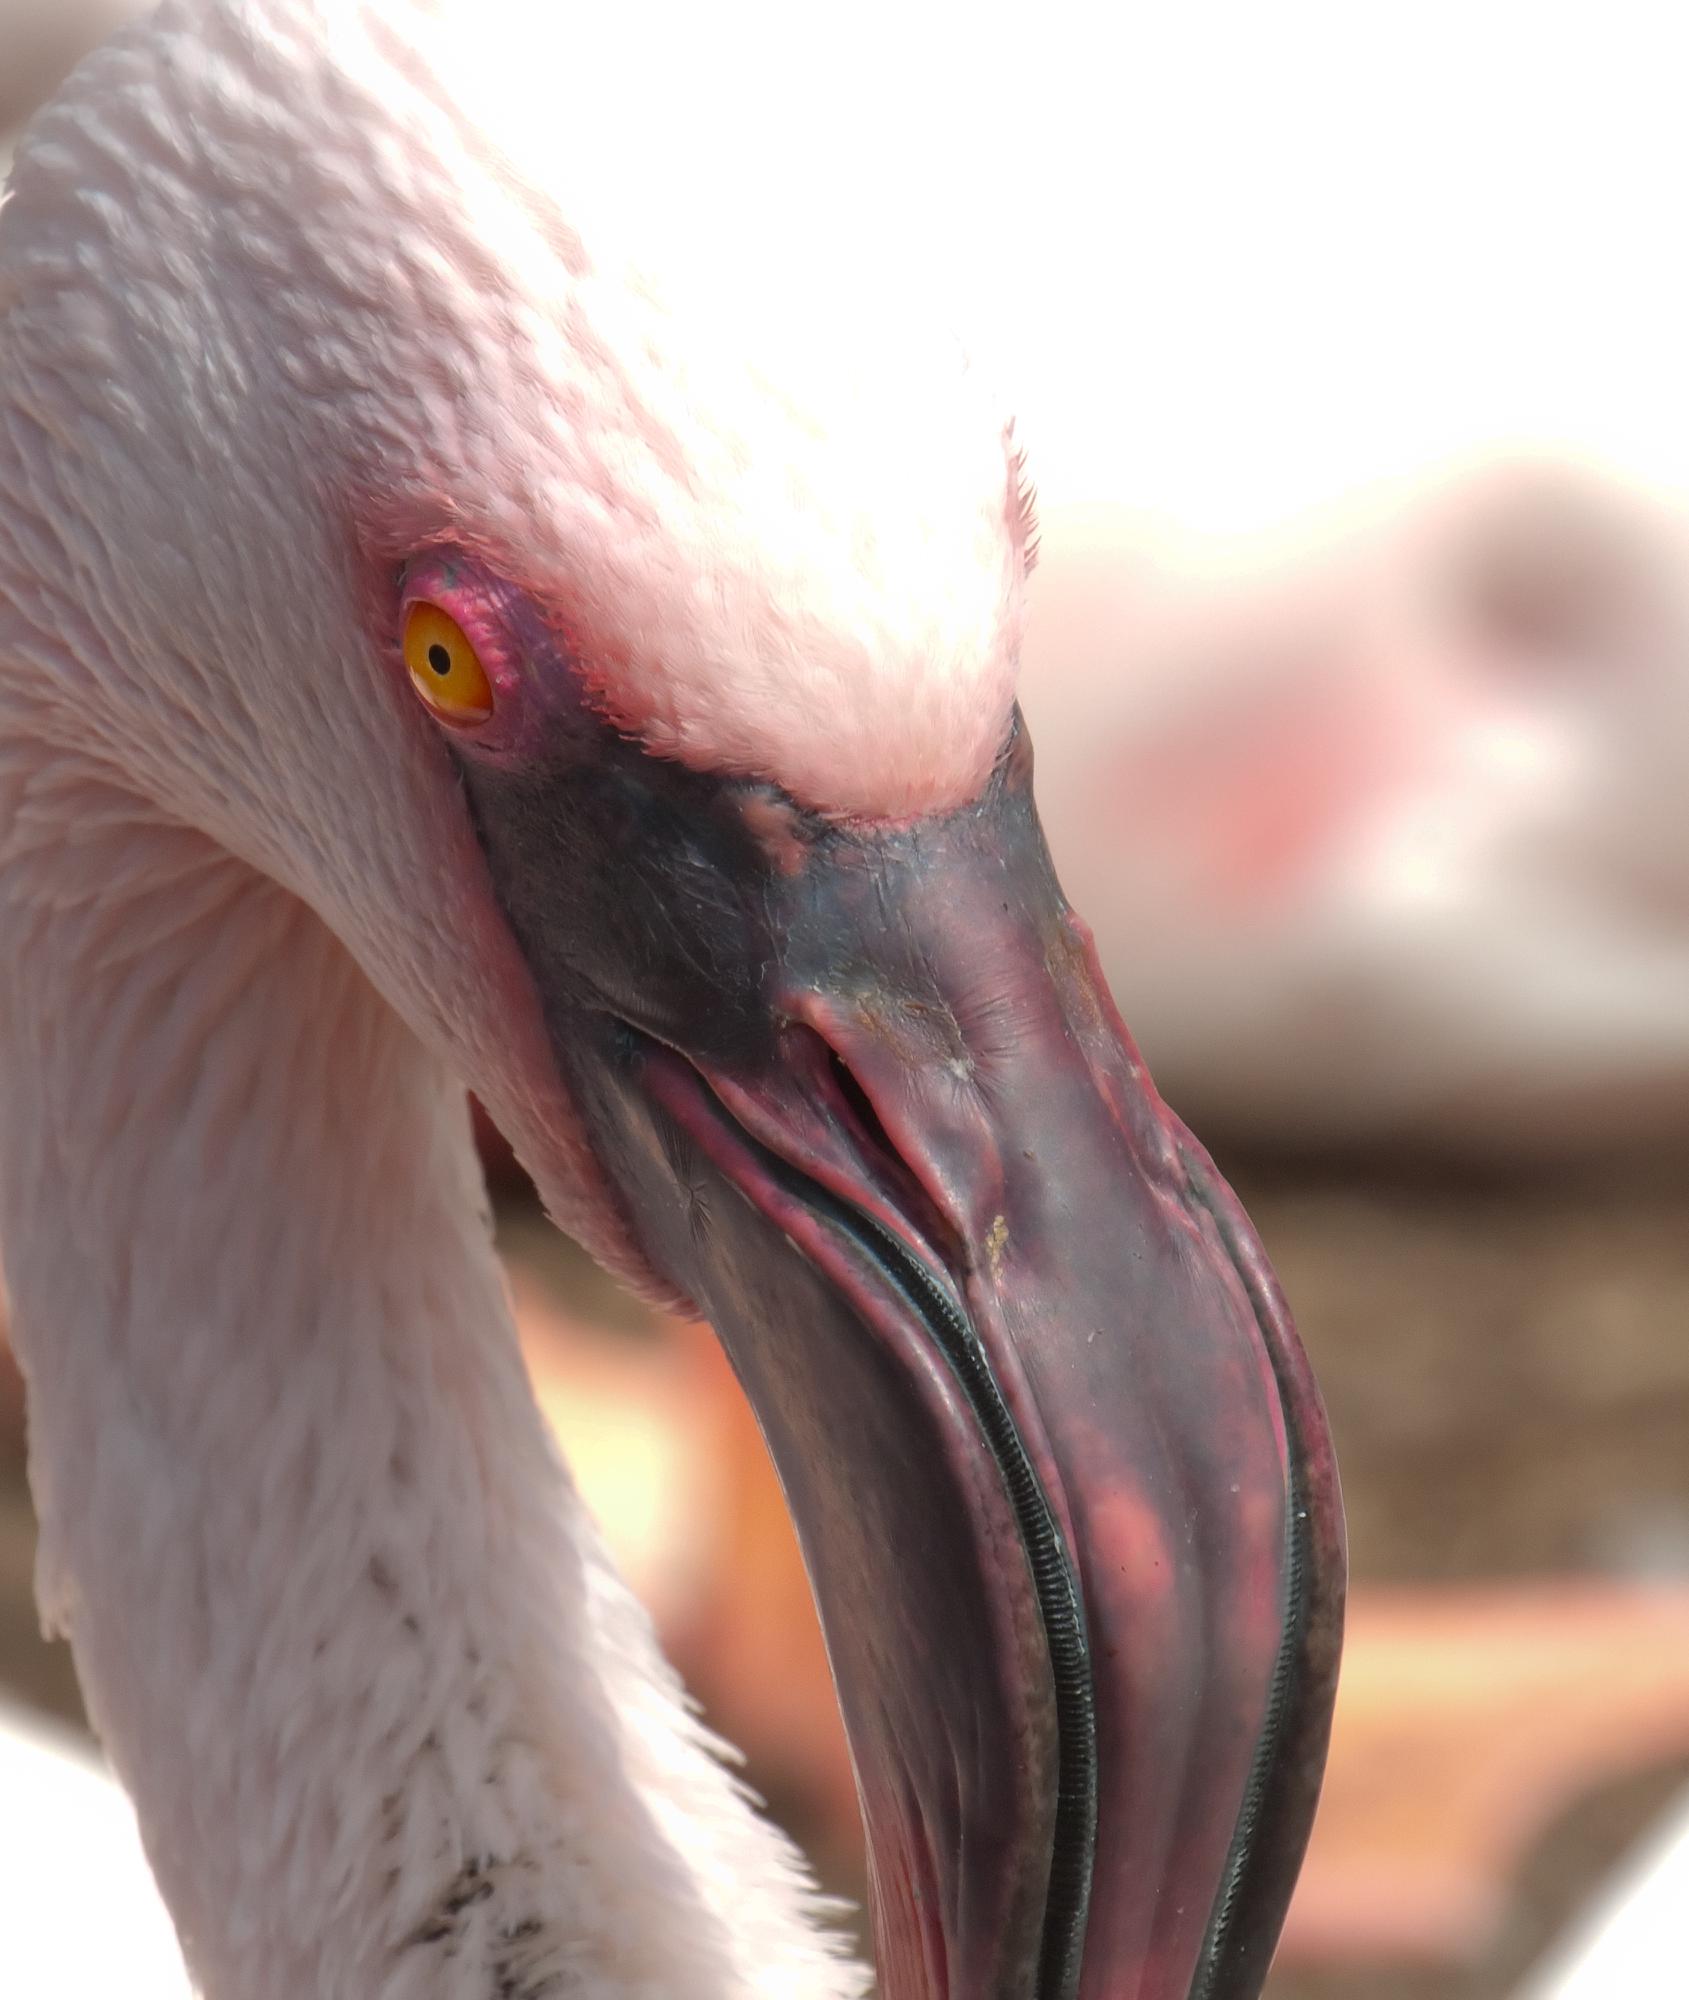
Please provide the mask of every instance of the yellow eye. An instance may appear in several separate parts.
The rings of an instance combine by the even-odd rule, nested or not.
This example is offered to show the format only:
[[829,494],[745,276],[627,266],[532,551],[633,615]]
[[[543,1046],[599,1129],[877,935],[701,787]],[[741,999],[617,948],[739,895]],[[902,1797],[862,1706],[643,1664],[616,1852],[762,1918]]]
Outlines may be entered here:
[[442,722],[462,726],[479,723],[491,715],[494,704],[491,684],[472,644],[457,623],[436,604],[415,600],[406,611],[402,643],[404,658],[414,687],[425,704]]

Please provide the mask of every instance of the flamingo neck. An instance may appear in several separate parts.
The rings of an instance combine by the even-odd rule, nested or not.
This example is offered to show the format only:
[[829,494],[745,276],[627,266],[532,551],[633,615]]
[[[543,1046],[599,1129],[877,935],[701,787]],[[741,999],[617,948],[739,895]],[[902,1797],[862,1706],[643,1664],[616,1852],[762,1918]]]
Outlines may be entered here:
[[796,1857],[748,1808],[692,1718],[639,1610],[614,1575],[535,1414],[493,1251],[462,1097],[312,913],[195,833],[170,826],[106,781],[16,740],[0,744],[0,1214],[17,1347],[29,1381],[44,1615],[71,1638],[93,1718],[136,1801],[147,1846],[197,1979],[213,2000],[576,1995],[840,2000],[860,1985],[821,1937]]

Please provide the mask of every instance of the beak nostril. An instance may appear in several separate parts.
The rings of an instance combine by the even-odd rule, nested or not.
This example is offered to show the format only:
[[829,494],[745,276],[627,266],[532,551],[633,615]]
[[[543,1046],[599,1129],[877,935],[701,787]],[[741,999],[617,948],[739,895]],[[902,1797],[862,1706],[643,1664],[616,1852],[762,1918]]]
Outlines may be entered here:
[[894,1196],[905,1220],[952,1270],[962,1270],[959,1233],[941,1211],[923,1181],[890,1134],[869,1093],[844,1057],[825,1037],[809,1027],[797,1026],[791,1032],[817,1044],[817,1067],[824,1082],[830,1111],[882,1186]]
[[826,1058],[831,1078],[840,1095],[854,1116],[865,1137],[880,1150],[896,1158],[896,1151],[864,1087],[836,1050],[827,1045]]

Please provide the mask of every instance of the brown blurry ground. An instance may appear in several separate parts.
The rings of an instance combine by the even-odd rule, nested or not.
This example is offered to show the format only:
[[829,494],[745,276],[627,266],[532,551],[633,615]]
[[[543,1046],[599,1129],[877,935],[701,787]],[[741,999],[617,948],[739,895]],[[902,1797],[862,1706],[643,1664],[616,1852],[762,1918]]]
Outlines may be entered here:
[[[1533,1180],[1222,1158],[1258,1222],[1296,1310],[1330,1407],[1342,1462],[1356,1582],[1362,1586],[1483,1583],[1614,1574],[1689,1579],[1689,1161],[1670,1161]],[[1605,1870],[1689,1777],[1689,1759],[1602,1777],[1542,1832],[1510,1883],[1506,1917],[1468,1963],[1282,1968],[1271,1985],[1271,2000],[1500,2000]],[[63,1649],[40,1645],[28,1603],[31,1528],[5,1380],[0,1381],[0,1683],[62,1713],[76,1713],[75,1687]],[[753,1773],[776,1802],[791,1808],[795,1794],[784,1772]],[[579,1254],[557,1246],[558,1283],[578,1284]]]
[[[1295,1310],[1328,1403],[1342,1468],[1355,1584],[1471,1583],[1599,1574],[1689,1580],[1689,1160],[1669,1159],[1531,1180],[1222,1159],[1261,1231]],[[1506,1922],[1473,1964],[1277,1971],[1270,2000],[1502,2000],[1607,1870],[1689,1780],[1689,1756],[1638,1772],[1616,1773],[1547,1828],[1515,1878]]]

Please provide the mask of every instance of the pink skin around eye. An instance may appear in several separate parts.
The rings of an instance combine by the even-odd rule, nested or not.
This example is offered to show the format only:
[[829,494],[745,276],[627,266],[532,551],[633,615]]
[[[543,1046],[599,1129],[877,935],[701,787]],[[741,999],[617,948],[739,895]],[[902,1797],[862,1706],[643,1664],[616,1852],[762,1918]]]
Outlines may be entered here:
[[582,705],[577,677],[568,653],[525,594],[471,559],[449,551],[433,551],[412,559],[404,568],[398,612],[398,631],[412,603],[425,602],[438,606],[457,623],[474,648],[493,691],[493,711],[483,723],[450,728],[452,742],[475,755],[501,764],[537,760],[568,715],[580,713]]

